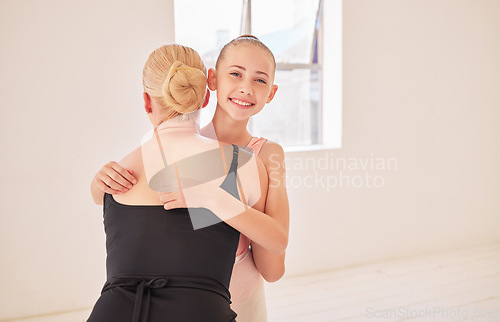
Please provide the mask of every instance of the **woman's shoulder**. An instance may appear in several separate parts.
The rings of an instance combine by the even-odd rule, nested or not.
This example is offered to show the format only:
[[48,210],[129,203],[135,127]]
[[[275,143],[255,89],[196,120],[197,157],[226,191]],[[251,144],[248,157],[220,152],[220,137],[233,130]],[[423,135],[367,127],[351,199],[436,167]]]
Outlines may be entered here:
[[120,160],[119,163],[124,168],[133,170],[137,173],[139,171],[143,168],[142,153],[142,151],[141,146],[139,146]]

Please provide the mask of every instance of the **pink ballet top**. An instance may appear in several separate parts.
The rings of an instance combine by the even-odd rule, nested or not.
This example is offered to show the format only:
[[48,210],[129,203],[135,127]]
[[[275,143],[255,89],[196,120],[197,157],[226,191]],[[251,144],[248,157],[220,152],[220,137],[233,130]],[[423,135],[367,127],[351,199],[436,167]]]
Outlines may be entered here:
[[[236,257],[235,261],[237,262],[241,261],[246,254],[249,248],[250,244],[250,239],[241,233],[240,236],[238,248],[236,253]],[[267,140],[267,139],[260,137],[258,138],[253,136],[247,146],[250,147],[255,155],[258,155],[263,145]]]

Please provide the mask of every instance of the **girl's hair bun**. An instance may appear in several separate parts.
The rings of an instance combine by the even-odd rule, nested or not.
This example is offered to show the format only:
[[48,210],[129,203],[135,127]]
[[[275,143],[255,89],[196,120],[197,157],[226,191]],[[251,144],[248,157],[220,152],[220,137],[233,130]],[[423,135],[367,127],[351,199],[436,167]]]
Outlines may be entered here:
[[207,80],[206,76],[202,70],[188,66],[179,61],[175,61],[171,66],[162,87],[163,94],[166,105],[170,107],[180,114],[186,114],[195,111],[200,108],[205,96]]

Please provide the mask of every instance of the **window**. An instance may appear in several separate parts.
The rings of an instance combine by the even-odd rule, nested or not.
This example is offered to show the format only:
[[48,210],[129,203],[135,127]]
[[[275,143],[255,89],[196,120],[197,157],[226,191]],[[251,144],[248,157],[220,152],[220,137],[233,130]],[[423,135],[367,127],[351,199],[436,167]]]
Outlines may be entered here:
[[[336,15],[340,17],[340,0],[239,0],[222,0],[217,2],[217,6],[208,1],[179,1],[175,2],[175,32],[176,42],[190,46],[199,52],[208,67],[214,67],[217,56],[223,45],[241,34],[253,34],[265,43],[275,55],[277,66],[275,81],[279,88],[274,100],[249,121],[249,131],[255,136],[262,136],[275,141],[287,148],[310,146],[340,147],[340,78],[336,78],[337,84],[327,77],[328,85],[325,81],[323,57],[328,57],[324,51],[324,22],[325,10],[336,10]],[[216,102],[213,98],[201,115],[202,126],[210,121],[215,109]],[[326,48],[340,52],[340,25],[337,18],[337,29],[333,28],[338,34],[337,44]],[[332,96],[332,84],[338,87],[336,96]],[[327,85],[330,92],[325,98]]]

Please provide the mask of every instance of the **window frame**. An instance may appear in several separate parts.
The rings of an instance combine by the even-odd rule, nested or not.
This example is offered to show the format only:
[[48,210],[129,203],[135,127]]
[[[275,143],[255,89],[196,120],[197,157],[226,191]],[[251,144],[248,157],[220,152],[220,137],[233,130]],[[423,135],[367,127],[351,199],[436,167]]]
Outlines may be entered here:
[[[301,70],[320,71],[316,82],[319,96],[314,107],[318,111],[314,111],[315,119],[310,120],[315,123],[311,129],[311,139],[317,140],[318,144],[286,145],[282,148],[286,151],[303,151],[336,149],[341,148],[342,134],[342,0],[319,0],[318,10],[320,14],[317,26],[317,43],[317,62],[314,64],[312,56],[310,63],[299,64],[277,62],[277,70],[289,71],[294,70]],[[240,34],[251,34],[251,0],[242,0],[243,6],[240,19],[236,17],[235,22],[239,20]],[[253,117],[249,122],[249,130],[253,128]],[[311,51],[315,48],[313,40]]]
[[322,0],[322,13],[319,39],[321,39],[321,48],[318,43],[318,48],[322,70],[321,74],[321,96],[320,100],[321,124],[321,140],[319,144],[309,145],[285,146],[283,148],[285,152],[298,152],[317,151],[339,149],[342,147],[342,102],[343,98],[342,94],[343,90],[342,83],[343,72],[342,65],[342,44],[343,40],[342,35],[342,5],[343,0]]
[[[317,114],[315,116],[315,124],[318,128],[316,130],[318,134],[314,141],[318,143],[307,145],[310,146],[322,145],[323,137],[322,111],[323,107],[322,100],[323,85],[322,78],[322,61],[323,57],[322,52],[322,20],[323,22],[322,6],[323,0],[319,0],[316,15],[316,22],[319,22],[319,26],[315,26],[313,40],[311,48],[311,58],[309,63],[290,63],[276,62],[276,72],[280,71],[309,70],[309,72],[317,71],[319,79],[318,78],[320,93],[318,105],[319,105]],[[252,29],[252,0],[242,0],[242,15],[240,29],[240,34],[253,34]],[[252,117],[248,123],[249,131],[253,134],[253,120]],[[305,145],[287,145],[283,148],[301,148]],[[314,51],[316,50],[315,43],[317,46],[317,62],[313,62]],[[313,133],[310,133],[312,138]]]

